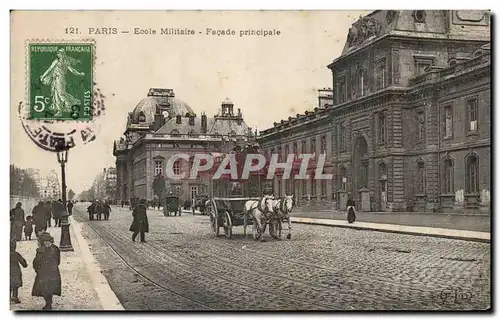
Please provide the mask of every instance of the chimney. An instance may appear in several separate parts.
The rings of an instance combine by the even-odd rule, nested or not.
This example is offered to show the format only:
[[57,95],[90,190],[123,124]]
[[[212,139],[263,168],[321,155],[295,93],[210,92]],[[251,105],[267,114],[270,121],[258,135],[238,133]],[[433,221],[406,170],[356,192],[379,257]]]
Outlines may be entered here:
[[207,118],[206,114],[203,113],[201,116],[201,130],[203,134],[206,134],[207,132]]

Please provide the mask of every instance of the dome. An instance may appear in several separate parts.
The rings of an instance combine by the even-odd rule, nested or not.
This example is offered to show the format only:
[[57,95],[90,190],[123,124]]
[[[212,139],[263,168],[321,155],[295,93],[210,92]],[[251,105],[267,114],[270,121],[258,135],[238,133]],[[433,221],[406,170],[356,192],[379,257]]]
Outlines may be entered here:
[[[153,123],[155,114],[158,107],[162,107],[166,112],[167,110],[169,116],[173,116],[180,115],[184,116],[187,114],[195,114],[191,107],[185,102],[179,99],[175,98],[169,98],[168,101],[161,101],[156,97],[152,96],[148,96],[140,101],[134,109],[132,113],[132,122],[137,123],[144,122],[148,124]],[[140,121],[140,118],[143,118],[143,121]]]
[[223,106],[228,105],[232,106],[234,105],[232,101],[228,98],[225,98],[222,102],[221,106],[222,105]]

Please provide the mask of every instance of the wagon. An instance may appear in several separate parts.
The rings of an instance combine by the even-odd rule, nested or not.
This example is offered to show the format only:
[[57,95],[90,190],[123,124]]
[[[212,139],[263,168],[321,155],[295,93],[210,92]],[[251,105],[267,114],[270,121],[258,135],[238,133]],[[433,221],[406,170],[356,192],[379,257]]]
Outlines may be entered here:
[[180,201],[178,196],[167,196],[165,199],[165,204],[163,210],[165,216],[170,216],[172,212],[176,217],[177,215],[181,216],[181,211],[182,213]]
[[231,239],[233,232],[232,228],[235,226],[244,226],[244,235],[246,235],[246,229],[249,224],[253,224],[251,217],[245,212],[244,207],[245,203],[250,200],[258,200],[258,198],[225,198],[215,197],[210,199],[207,205],[207,210],[210,220],[212,231],[216,237],[219,236],[221,226],[222,227],[226,238]]
[[206,210],[209,216],[211,228],[215,236],[219,236],[221,226],[226,238],[231,239],[233,234],[233,227],[238,226],[243,226],[245,236],[247,226],[251,224],[253,227],[253,221],[251,215],[245,212],[245,202],[252,200],[259,200],[262,196],[272,194],[272,180],[267,181],[266,177],[267,173],[267,166],[261,170],[249,172],[249,176],[243,178],[241,174],[247,155],[252,154],[259,154],[258,145],[247,145],[242,148],[239,146],[234,147],[229,153],[235,156],[237,165],[238,179],[234,179],[231,175],[224,174],[218,179],[211,179],[217,169],[222,163],[225,154],[221,154],[214,159],[215,166],[206,173],[210,179],[208,179],[209,184],[208,189],[210,196],[206,206]]

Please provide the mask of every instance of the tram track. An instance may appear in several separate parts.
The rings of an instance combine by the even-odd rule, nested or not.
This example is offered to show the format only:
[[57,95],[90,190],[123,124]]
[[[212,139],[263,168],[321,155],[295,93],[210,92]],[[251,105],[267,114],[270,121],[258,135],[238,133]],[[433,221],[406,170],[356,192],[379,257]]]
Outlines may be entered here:
[[178,293],[174,291],[151,279],[136,268],[128,262],[126,260],[113,246],[113,245],[102,236],[99,233],[94,226],[90,223],[85,223],[99,239],[105,243],[108,247],[123,263],[125,265],[137,275],[143,279],[147,282],[180,298],[200,306],[205,309],[212,310],[216,310],[211,307],[207,305],[195,300]]

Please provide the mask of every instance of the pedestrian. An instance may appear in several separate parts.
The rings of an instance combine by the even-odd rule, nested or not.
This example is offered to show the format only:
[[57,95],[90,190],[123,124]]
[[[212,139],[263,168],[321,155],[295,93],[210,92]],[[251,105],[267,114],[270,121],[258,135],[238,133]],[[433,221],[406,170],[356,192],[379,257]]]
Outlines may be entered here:
[[92,201],[90,205],[87,209],[87,211],[89,215],[89,220],[93,220],[93,218],[95,207],[95,201]]
[[22,230],[25,223],[25,215],[21,202],[17,202],[16,207],[10,210],[10,214],[11,228],[10,238],[15,240],[16,241],[20,241],[22,238]]
[[133,213],[133,221],[131,226],[129,230],[133,232],[132,241],[135,242],[136,236],[140,233],[140,242],[146,242],[145,237],[145,233],[149,232],[149,227],[147,215],[147,203],[145,199],[141,199],[138,205],[134,208]]
[[43,232],[38,239],[38,247],[36,251],[36,255],[33,261],[33,268],[35,269],[36,275],[32,291],[32,296],[43,297],[46,303],[42,310],[52,310],[52,305],[53,295],[61,296],[61,280],[59,268],[60,260],[60,250],[54,243],[54,239],[48,232]]
[[70,215],[72,215],[72,211],[74,204],[73,205],[72,201],[69,201],[67,205],[68,213],[68,215],[72,216]]
[[355,209],[355,202],[349,194],[348,199],[346,204],[347,206],[347,217],[348,223],[352,223],[355,222],[356,218]]
[[31,215],[28,215],[26,218],[24,229],[25,239],[27,240],[31,240],[31,238],[33,231],[33,225],[34,223]]
[[60,227],[61,225],[62,214],[66,209],[61,199],[58,199],[54,204],[53,208],[53,212],[55,223],[55,227]]
[[[52,214],[52,203],[49,201],[47,201],[44,206],[45,216],[46,214],[47,223],[48,227],[51,227]],[[45,230],[47,229],[46,227]]]
[[47,219],[48,213],[47,215],[48,209],[46,205],[45,207],[41,201],[33,208],[32,213],[32,219],[35,225],[35,235],[38,237],[39,234],[47,229]]
[[108,202],[106,202],[101,205],[101,211],[103,212],[104,216],[104,220],[109,220],[111,209],[111,208]]
[[23,286],[22,276],[22,272],[20,266],[27,267],[27,262],[21,254],[16,251],[16,242],[12,238],[10,241],[10,281],[11,301],[16,304],[21,303],[18,296],[18,289]]
[[124,200],[121,200],[121,206],[123,209],[124,205]]

